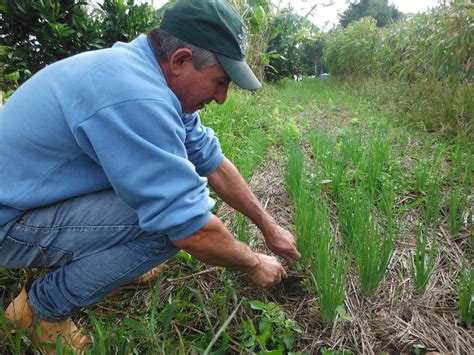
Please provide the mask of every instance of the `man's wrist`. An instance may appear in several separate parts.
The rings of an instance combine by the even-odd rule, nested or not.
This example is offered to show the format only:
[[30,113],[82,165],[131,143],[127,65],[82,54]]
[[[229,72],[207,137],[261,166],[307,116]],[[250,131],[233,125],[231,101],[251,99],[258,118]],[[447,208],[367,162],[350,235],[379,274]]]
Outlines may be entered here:
[[276,222],[272,217],[269,217],[263,221],[261,225],[260,229],[265,239],[266,240],[274,236],[276,228],[278,228],[278,224]]
[[248,260],[248,264],[238,269],[248,274],[250,274],[256,270],[258,270],[261,264],[261,262],[260,258],[258,254],[252,251],[250,251],[251,253]]

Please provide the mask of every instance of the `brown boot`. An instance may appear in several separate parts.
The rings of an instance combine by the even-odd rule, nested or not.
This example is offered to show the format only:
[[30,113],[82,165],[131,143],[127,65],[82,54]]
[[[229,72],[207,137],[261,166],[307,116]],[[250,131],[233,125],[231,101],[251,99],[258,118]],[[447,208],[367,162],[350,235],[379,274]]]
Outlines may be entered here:
[[165,263],[162,263],[152,269],[146,273],[137,278],[133,281],[121,287],[121,289],[129,290],[133,290],[148,287],[155,284],[160,274],[164,271],[169,268]]
[[[38,331],[34,334],[33,339],[36,343],[51,344],[55,344],[58,336],[62,337],[62,343],[70,346],[75,352],[80,353],[88,348],[91,343],[90,337],[81,335],[78,327],[69,319],[58,322],[51,322],[44,320],[39,320],[37,323]],[[28,301],[27,287],[25,285],[20,293],[10,304],[5,312],[6,317],[23,328],[33,328],[33,316]],[[47,355],[56,352],[46,350]]]

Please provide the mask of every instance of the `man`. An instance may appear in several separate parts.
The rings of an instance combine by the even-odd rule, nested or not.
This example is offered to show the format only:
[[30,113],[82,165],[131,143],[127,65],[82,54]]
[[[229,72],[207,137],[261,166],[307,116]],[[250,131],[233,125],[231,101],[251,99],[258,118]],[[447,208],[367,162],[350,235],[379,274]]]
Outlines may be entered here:
[[114,290],[134,281],[148,270],[153,276],[161,269],[155,267],[182,249],[204,262],[244,271],[255,284],[264,288],[277,283],[287,276],[283,267],[274,257],[254,252],[234,238],[218,218],[209,212],[215,202],[208,196],[207,182],[226,203],[250,218],[261,230],[270,249],[290,262],[300,257],[291,234],[276,224],[259,203],[231,162],[222,155],[218,141],[211,130],[201,125],[197,111],[210,102],[224,103],[230,81],[246,89],[257,89],[261,85],[244,60],[245,36],[241,19],[229,5],[219,0],[182,0],[165,14],[160,27],[128,44],[118,43],[109,49],[83,53],[50,65],[32,77],[12,95],[0,112],[0,267],[15,268],[46,267],[51,269],[46,275],[26,287],[7,309],[6,316],[24,327],[39,326],[40,332],[37,341],[54,343],[58,335],[76,351],[86,349],[91,339],[82,335],[68,317],[76,310],[98,302]]

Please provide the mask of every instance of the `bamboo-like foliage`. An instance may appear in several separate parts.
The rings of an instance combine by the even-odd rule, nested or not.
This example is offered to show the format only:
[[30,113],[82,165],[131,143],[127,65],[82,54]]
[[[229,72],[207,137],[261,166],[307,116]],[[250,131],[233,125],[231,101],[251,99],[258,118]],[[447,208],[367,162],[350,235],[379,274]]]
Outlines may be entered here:
[[468,4],[454,4],[451,6],[438,8],[427,14],[421,14],[396,23],[386,28],[377,28],[374,18],[364,18],[349,25],[345,30],[337,29],[328,36],[326,47],[324,51],[326,63],[332,72],[336,74],[347,74],[358,73],[362,75],[377,73],[387,76],[397,76],[411,80],[443,80],[449,84],[459,84],[473,78],[472,67],[472,49],[474,39],[472,33],[473,17]]
[[351,24],[344,29],[339,28],[326,35],[326,44],[323,51],[325,63],[331,73],[337,76],[364,78],[374,76],[380,77],[385,80],[393,80],[401,85],[411,87],[401,92],[408,94],[398,99],[403,108],[420,112],[414,119],[422,122],[424,127],[430,130],[472,130],[473,90],[472,84],[474,76],[472,53],[474,47],[473,16],[473,4],[454,2],[450,5],[438,7],[429,13],[416,15],[395,23],[385,28],[377,28],[374,18],[364,18]]
[[258,0],[254,1],[240,0],[231,0],[229,1],[239,13],[244,20],[247,27],[249,36],[248,41],[248,51],[246,60],[255,72],[260,80],[263,80],[265,67],[268,61],[266,53],[271,40],[276,34],[276,30],[273,25],[272,21],[276,14],[277,10],[270,0]]

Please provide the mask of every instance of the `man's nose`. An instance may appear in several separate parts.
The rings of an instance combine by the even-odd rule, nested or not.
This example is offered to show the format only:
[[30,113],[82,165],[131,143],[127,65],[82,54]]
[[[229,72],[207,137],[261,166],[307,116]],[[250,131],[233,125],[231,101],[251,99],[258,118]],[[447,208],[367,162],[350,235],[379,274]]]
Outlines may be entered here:
[[214,100],[215,100],[217,104],[222,104],[225,102],[227,95],[229,84],[225,84],[223,85],[219,85],[214,96]]

